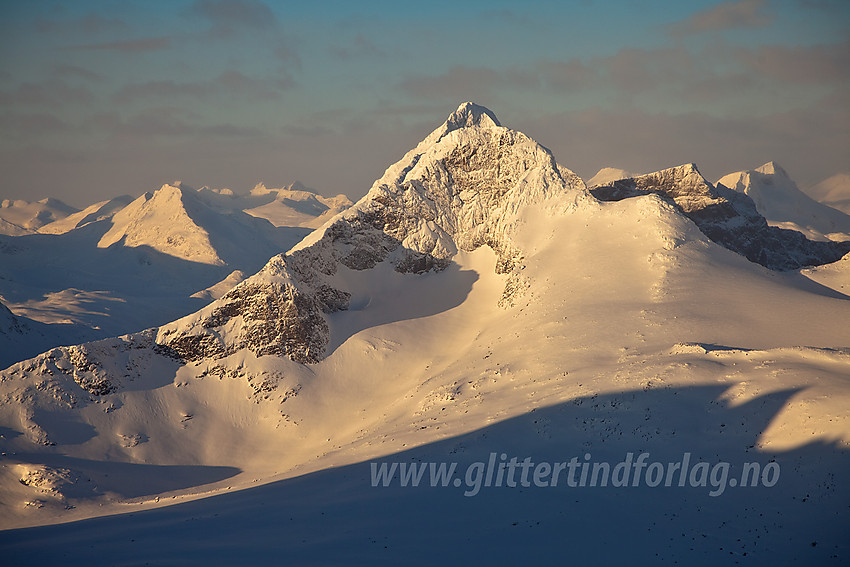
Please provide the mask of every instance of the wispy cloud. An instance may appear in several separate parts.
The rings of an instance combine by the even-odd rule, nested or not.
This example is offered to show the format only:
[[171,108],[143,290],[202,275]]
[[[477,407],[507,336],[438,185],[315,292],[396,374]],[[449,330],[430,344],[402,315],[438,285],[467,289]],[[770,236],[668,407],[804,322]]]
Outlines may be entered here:
[[762,46],[754,50],[737,50],[737,56],[742,63],[754,73],[767,76],[790,83],[845,83],[850,81],[850,40],[838,44],[807,46],[786,46],[780,45]]
[[79,50],[96,50],[126,52],[135,52],[161,50],[169,48],[171,44],[171,38],[166,36],[161,37],[143,38],[138,39],[75,45],[70,49]]
[[14,88],[7,91],[0,91],[0,104],[5,105],[38,106],[59,107],[68,104],[91,104],[95,99],[93,92],[85,87],[79,87],[70,85],[63,80],[52,79],[47,81],[38,83],[34,82],[25,82]]
[[22,114],[6,113],[0,115],[0,128],[7,136],[11,134],[16,138],[21,137],[25,137],[30,138],[34,136],[47,135],[70,131],[72,127],[64,120],[50,113],[28,113]]
[[850,80],[850,40],[840,43],[806,46],[764,45],[750,48],[713,44],[697,49],[689,49],[682,45],[656,48],[625,48],[612,55],[587,59],[541,60],[527,65],[502,68],[456,66],[436,75],[410,75],[401,79],[397,85],[401,92],[421,100],[459,101],[471,98],[486,101],[509,92],[540,96],[544,93],[582,96],[564,102],[572,107],[637,105],[646,109],[687,111],[689,107],[711,112],[715,109],[725,115],[778,111],[782,108],[805,104],[829,90],[846,86]]
[[357,35],[351,43],[345,46],[338,45],[329,47],[331,54],[337,58],[343,60],[349,60],[357,58],[376,57],[383,57],[387,53],[377,47],[373,42],[363,35]]
[[102,79],[102,76],[88,69],[79,66],[68,64],[57,64],[52,66],[51,73],[52,75],[59,78],[75,78],[93,81],[97,81]]
[[127,23],[120,19],[107,17],[96,13],[92,13],[82,17],[69,19],[51,18],[41,18],[36,21],[34,25],[35,31],[42,33],[64,33],[88,35],[93,35],[108,32],[121,31],[128,28]]
[[463,65],[458,65],[441,74],[428,76],[411,76],[402,80],[399,85],[403,91],[424,98],[433,97],[469,100],[486,98],[500,89],[521,86],[532,86],[538,82],[536,74],[532,71],[527,71],[516,68],[501,70],[488,67],[471,67]]
[[783,163],[795,179],[803,184],[819,181],[829,175],[846,154],[846,133],[850,127],[850,114],[826,103],[819,103],[806,108],[741,118],[723,118],[701,112],[675,114],[647,112],[639,109],[610,109],[594,108],[557,114],[547,114],[526,123],[525,132],[551,149],[560,163],[587,178],[606,166],[623,168],[632,171],[647,172],[695,161],[704,174],[715,179],[733,171],[753,168],[772,159]]
[[680,37],[685,35],[719,31],[736,28],[758,28],[768,26],[773,20],[773,16],[766,9],[766,0],[739,0],[737,1],[724,2],[705,10],[696,13],[686,20],[671,25],[669,31],[673,36]]
[[256,0],[197,0],[188,8],[188,14],[206,20],[210,26],[210,35],[214,37],[227,38],[234,36],[239,30],[267,30],[273,28],[276,24],[276,18],[270,8],[265,4]]
[[152,138],[196,138],[204,136],[212,136],[224,138],[237,137],[252,137],[261,136],[262,132],[256,128],[236,125],[229,123],[205,123],[199,115],[183,108],[175,107],[155,107],[138,112],[125,117],[115,113],[103,113],[92,117],[91,124],[114,139],[143,141]]
[[239,96],[243,98],[257,100],[278,98],[283,91],[292,87],[295,82],[288,76],[284,75],[274,78],[253,78],[234,70],[229,70],[210,80],[187,82],[179,82],[171,80],[150,81],[126,85],[113,96],[114,103],[126,103],[138,100],[181,97],[196,98],[206,98],[220,96]]

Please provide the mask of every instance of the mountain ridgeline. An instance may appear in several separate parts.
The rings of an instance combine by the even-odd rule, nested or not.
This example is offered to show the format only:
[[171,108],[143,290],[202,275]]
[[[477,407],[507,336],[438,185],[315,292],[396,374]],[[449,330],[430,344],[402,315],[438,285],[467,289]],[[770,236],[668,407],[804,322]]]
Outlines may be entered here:
[[767,221],[757,209],[753,199],[745,193],[736,191],[720,183],[713,185],[700,174],[694,163],[643,175],[622,179],[591,187],[590,192],[601,201],[617,201],[627,198],[656,193],[669,202],[695,223],[706,236],[716,243],[772,270],[785,271],[835,262],[850,251],[850,241],[839,242],[810,240],[799,232],[768,225]]
[[145,350],[145,357],[163,357],[181,364],[221,359],[239,352],[285,357],[300,363],[317,363],[326,356],[331,334],[329,314],[349,309],[352,295],[346,283],[346,271],[367,271],[386,261],[398,272],[417,274],[446,269],[456,254],[486,246],[496,253],[495,273],[507,275],[500,305],[509,306],[521,287],[526,253],[518,236],[523,225],[521,212],[531,205],[561,214],[580,208],[604,206],[598,201],[613,201],[657,193],[695,224],[709,239],[772,270],[787,270],[834,262],[850,251],[850,242],[813,242],[798,232],[769,226],[748,195],[708,182],[692,164],[606,183],[588,190],[581,178],[558,164],[550,151],[521,133],[501,126],[491,110],[465,102],[436,130],[383,174],[360,201],[333,217],[285,253],[272,257],[258,273],[245,279],[204,308],[181,319],[141,333],[75,347],[60,347],[21,365],[21,370],[68,377],[92,394],[117,391],[121,386],[107,359],[120,352]]

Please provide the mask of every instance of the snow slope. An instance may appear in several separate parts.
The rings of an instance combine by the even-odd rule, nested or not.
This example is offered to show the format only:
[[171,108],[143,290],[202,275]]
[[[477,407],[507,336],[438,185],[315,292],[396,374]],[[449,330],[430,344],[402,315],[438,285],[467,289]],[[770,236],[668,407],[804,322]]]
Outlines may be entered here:
[[756,169],[729,174],[720,179],[717,183],[748,195],[753,201],[757,209],[771,225],[798,231],[813,239],[842,241],[850,239],[850,215],[818,202],[801,191],[783,168],[773,162],[769,162]]
[[16,315],[9,310],[7,306],[0,302],[0,343],[2,347],[0,351],[0,368],[5,368],[17,361],[31,357],[61,343],[67,345],[83,341],[89,337],[85,334],[77,332],[71,325],[63,324],[49,325],[20,316]]
[[[384,175],[361,201],[202,311],[153,331],[48,352],[0,373],[2,448],[3,521],[7,527],[53,523],[123,512],[135,513],[0,534],[4,554],[22,565],[49,561],[206,564],[213,562],[328,564],[542,561],[565,557],[596,562],[716,564],[734,559],[815,563],[850,554],[844,535],[850,492],[837,475],[848,467],[850,300],[795,273],[770,271],[709,240],[677,205],[656,194],[600,203],[540,145],[500,125],[490,111],[467,103]],[[369,462],[485,462],[491,452],[555,462],[586,454],[613,463],[644,450],[665,463],[687,452],[706,461],[781,463],[782,481],[772,488],[737,488],[713,499],[702,488],[489,488],[468,499],[462,488],[371,487]]]
[[[18,230],[22,228],[28,231],[36,231],[41,227],[47,224],[63,218],[79,211],[57,199],[48,198],[34,202],[5,199],[0,202],[0,220],[5,221],[0,224],[0,234],[15,235],[21,234]],[[9,224],[14,225],[10,228]]]
[[18,236],[26,234],[31,234],[33,231],[30,230],[1,218],[0,219],[0,234],[12,236]]
[[840,173],[824,180],[810,188],[806,191],[811,197],[824,204],[850,215],[850,174],[844,173]]
[[111,218],[118,212],[130,204],[134,200],[129,196],[125,195],[104,201],[96,203],[76,213],[71,214],[63,218],[47,224],[38,229],[39,234],[62,234],[78,228],[81,228],[89,224]]

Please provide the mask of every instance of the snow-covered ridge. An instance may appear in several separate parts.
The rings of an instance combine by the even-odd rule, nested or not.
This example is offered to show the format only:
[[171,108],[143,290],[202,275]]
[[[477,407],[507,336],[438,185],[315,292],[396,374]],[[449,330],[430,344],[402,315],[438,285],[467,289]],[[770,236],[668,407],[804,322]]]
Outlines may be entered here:
[[63,234],[75,229],[84,227],[92,223],[111,218],[116,214],[133,202],[132,196],[124,195],[112,199],[96,203],[78,212],[45,225],[37,230],[41,234]]
[[[606,185],[594,187],[591,191],[594,196],[603,201],[616,201],[626,198],[655,193],[667,198],[700,228],[703,233],[715,242],[746,257],[752,261],[774,270],[792,270],[835,262],[850,251],[850,242],[823,242],[809,240],[800,232],[769,226],[748,194],[730,189],[720,182],[715,187],[700,174],[694,163],[680,166],[640,176],[614,181]],[[771,168],[771,172],[782,170]]]

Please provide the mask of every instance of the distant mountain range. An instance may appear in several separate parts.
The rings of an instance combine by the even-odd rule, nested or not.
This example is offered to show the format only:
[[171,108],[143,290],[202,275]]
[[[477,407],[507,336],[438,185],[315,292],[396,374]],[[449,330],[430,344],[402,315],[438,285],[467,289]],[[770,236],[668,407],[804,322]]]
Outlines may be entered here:
[[[38,203],[4,202],[3,211],[27,228],[0,237],[0,300],[17,315],[34,320],[25,329],[40,328],[38,340],[25,341],[18,347],[0,352],[0,366],[34,355],[50,346],[112,336],[161,324],[197,309],[239,282],[238,274],[257,272],[270,257],[286,250],[310,232],[310,226],[323,222],[351,204],[345,197],[324,198],[302,188],[265,190],[242,196],[189,187],[177,181],[134,199],[124,195],[77,211],[51,198]],[[264,218],[264,214],[277,221],[277,225]]]

